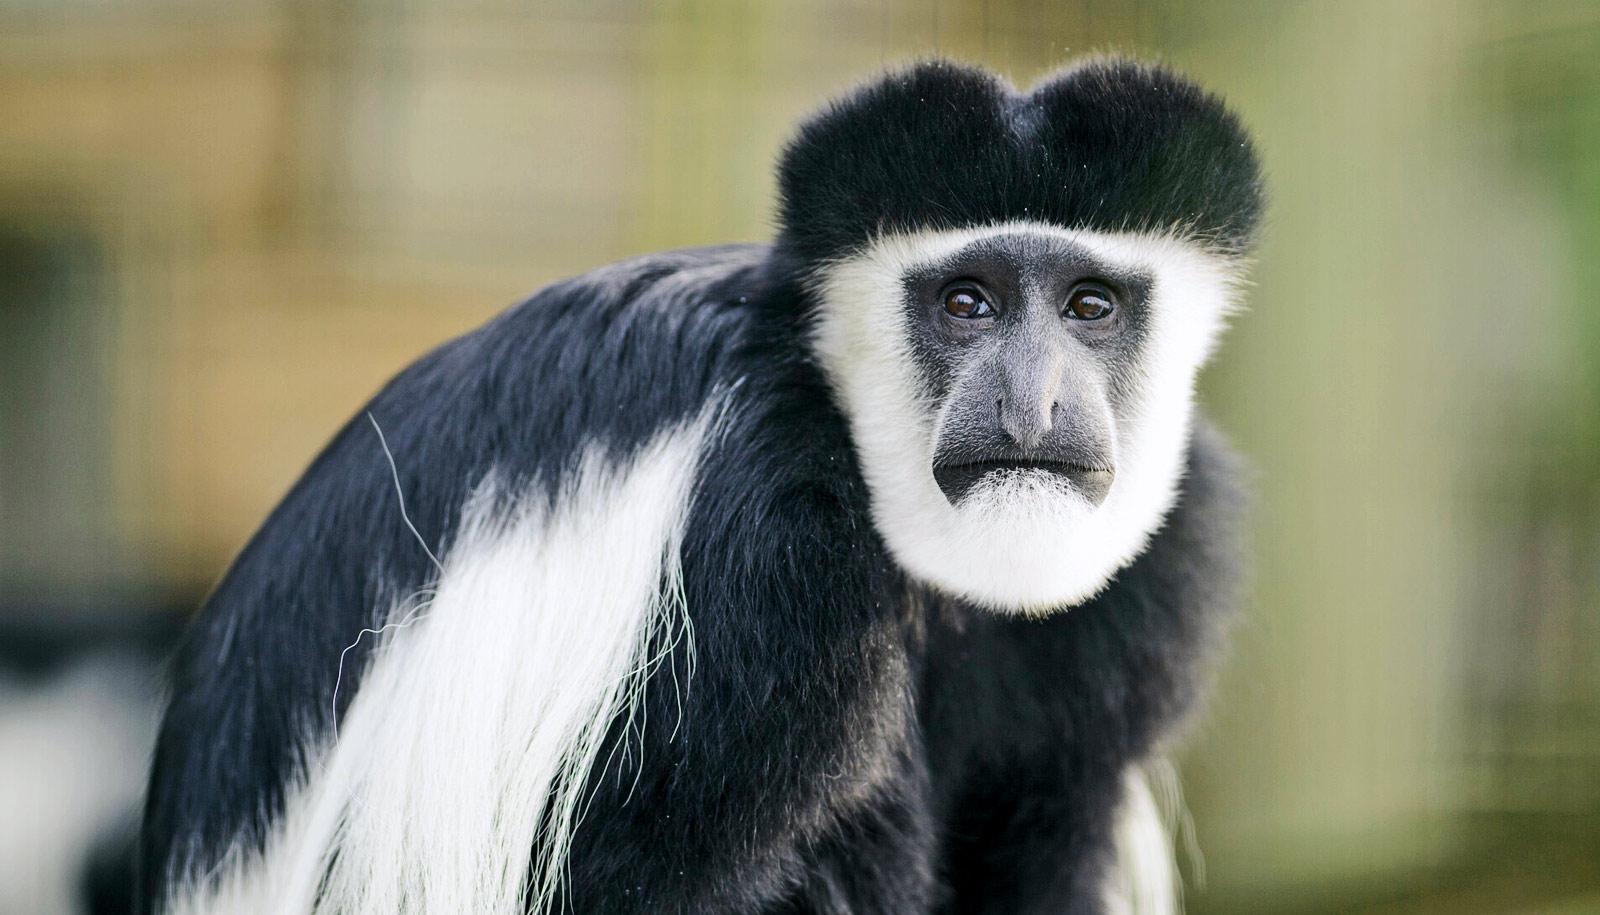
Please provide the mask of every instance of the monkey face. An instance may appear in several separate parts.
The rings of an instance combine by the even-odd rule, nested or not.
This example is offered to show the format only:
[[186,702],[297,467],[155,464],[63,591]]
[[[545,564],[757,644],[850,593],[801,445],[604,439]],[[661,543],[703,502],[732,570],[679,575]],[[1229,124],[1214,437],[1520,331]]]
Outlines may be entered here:
[[848,418],[871,495],[874,523],[901,565],[927,584],[1000,611],[1039,613],[1082,603],[1143,549],[1172,503],[1182,473],[1195,375],[1210,352],[1232,300],[1240,261],[1172,235],[1070,231],[1046,224],[1017,222],[982,228],[885,235],[820,274],[815,348]]
[[1083,247],[1054,236],[1019,233],[983,237],[937,262],[909,272],[904,281],[905,328],[926,399],[934,408],[932,475],[953,507],[1017,486],[1057,491],[1097,507],[1104,502],[1115,479],[1117,414],[1124,411],[1134,391],[1129,384],[1144,330],[1150,279],[1146,273],[1105,262]]

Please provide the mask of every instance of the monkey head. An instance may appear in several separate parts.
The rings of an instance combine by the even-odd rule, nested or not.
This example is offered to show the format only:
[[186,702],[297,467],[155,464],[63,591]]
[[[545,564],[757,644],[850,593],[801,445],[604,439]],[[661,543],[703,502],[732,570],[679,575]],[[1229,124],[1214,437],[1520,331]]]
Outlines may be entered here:
[[1233,306],[1263,205],[1258,168],[1244,131],[1218,100],[1166,71],[1119,61],[1093,61],[1057,75],[1024,95],[984,72],[942,63],[923,64],[859,91],[805,124],[780,166],[783,225],[778,247],[805,277],[813,351],[846,414],[871,499],[874,525],[897,560],[915,579],[998,611],[1040,614],[1084,602],[1143,550],[1179,493],[1191,420],[1194,382]]

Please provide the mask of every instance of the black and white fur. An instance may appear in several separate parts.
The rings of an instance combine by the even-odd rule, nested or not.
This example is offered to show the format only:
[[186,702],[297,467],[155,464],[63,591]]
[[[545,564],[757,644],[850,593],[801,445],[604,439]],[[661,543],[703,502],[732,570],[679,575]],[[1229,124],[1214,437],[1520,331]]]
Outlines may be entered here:
[[[1262,206],[1257,167],[1245,133],[1215,99],[1161,68],[1093,60],[1019,93],[984,72],[944,63],[922,64],[859,90],[806,123],[780,164],[781,229],[777,242],[654,254],[557,284],[404,370],[329,445],[240,556],[207,603],[179,653],[145,816],[143,898],[153,912],[831,913],[1168,911],[1176,905],[1170,856],[1144,769],[1195,702],[1233,587],[1234,474],[1228,449],[1191,413],[1192,385],[1231,305]],[[1094,497],[1039,470],[987,474],[959,497],[936,482],[932,464],[1016,425],[1007,400],[1027,383],[1046,392],[1026,447],[1093,450],[1113,481]],[[1016,323],[981,344],[928,338],[918,302],[947,272],[978,270],[1011,292]],[[1080,272],[1110,279],[1127,293],[1113,331],[1051,325],[1051,291]],[[998,384],[997,413],[951,394]]]

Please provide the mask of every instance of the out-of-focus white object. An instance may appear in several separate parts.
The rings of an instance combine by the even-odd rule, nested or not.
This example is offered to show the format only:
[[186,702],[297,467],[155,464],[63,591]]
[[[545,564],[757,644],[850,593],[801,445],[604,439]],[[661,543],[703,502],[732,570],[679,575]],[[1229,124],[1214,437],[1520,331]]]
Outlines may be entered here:
[[159,695],[150,663],[108,653],[85,657],[43,677],[16,678],[0,673],[0,913],[29,913],[33,915],[76,915],[84,910],[84,871],[92,848],[127,827],[143,792],[154,734]]

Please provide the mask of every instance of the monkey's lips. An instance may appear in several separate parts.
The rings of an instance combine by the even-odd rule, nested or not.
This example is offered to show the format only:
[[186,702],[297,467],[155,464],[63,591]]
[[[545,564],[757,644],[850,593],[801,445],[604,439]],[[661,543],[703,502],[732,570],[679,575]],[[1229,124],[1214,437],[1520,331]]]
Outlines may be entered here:
[[932,470],[935,480],[952,505],[958,504],[975,486],[992,474],[1033,472],[1047,474],[1066,483],[1094,506],[1101,504],[1108,493],[1114,477],[1113,469],[1066,460],[1046,458],[984,458],[935,463]]

